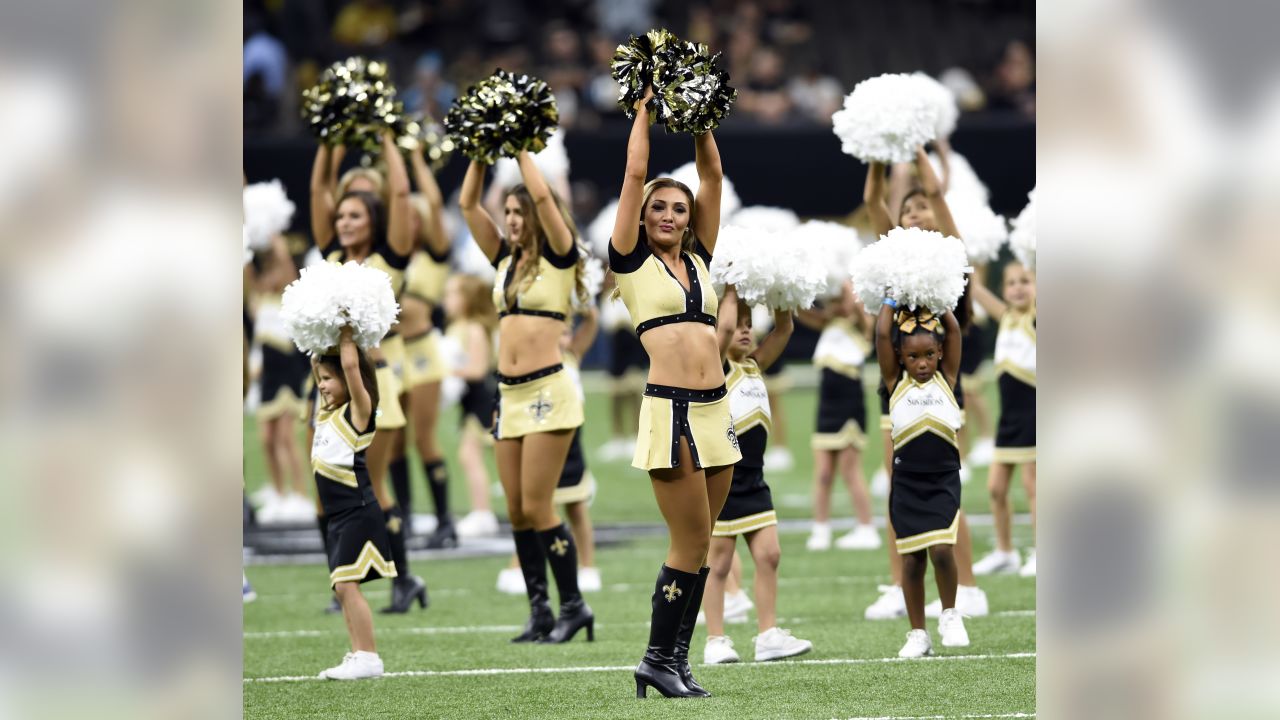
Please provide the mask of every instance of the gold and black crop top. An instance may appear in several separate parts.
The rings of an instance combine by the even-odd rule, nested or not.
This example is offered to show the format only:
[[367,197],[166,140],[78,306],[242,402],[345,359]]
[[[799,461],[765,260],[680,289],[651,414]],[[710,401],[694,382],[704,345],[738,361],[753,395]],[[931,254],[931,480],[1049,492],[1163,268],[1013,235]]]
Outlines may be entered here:
[[449,260],[449,253],[438,256],[428,248],[418,248],[412,255],[405,273],[405,286],[404,295],[417,298],[430,305],[437,306],[442,303],[445,286],[450,273]]
[[507,290],[513,281],[520,252],[518,247],[514,251],[504,242],[492,264],[497,271],[493,291],[493,301],[501,318],[510,315],[530,315],[565,320],[570,312],[572,297],[576,290],[576,270],[579,253],[576,241],[565,255],[558,255],[544,240],[538,269],[533,281],[524,291],[516,293],[514,305],[507,307]]
[[[399,299],[405,287],[405,274],[411,257],[399,255],[383,240],[375,244],[370,253],[361,264],[381,271],[389,276],[395,297]],[[328,253],[326,260],[330,262],[345,263],[348,259],[346,249],[340,247]]]
[[631,253],[622,256],[610,243],[609,250],[610,269],[615,273],[618,288],[638,335],[652,328],[683,322],[701,323],[714,327],[717,322],[718,298],[712,286],[708,268],[712,257],[699,240],[695,245],[693,253],[681,252],[691,286],[686,290],[662,260],[653,255],[642,236]]

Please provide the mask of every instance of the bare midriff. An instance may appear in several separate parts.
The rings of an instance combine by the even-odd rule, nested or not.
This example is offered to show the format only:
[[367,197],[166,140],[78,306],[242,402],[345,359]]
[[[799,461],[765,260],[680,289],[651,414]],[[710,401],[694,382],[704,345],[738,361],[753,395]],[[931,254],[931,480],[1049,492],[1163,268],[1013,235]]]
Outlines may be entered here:
[[565,329],[565,322],[552,318],[527,315],[507,315],[500,320],[499,331],[498,373],[509,376],[525,375],[562,362],[560,339]]
[[421,335],[431,330],[431,306],[420,298],[406,294],[399,299],[401,308],[398,329],[405,337],[413,338]]
[[718,388],[726,382],[721,364],[715,327],[701,323],[683,322],[649,329],[639,337],[650,359],[649,383],[697,390]]

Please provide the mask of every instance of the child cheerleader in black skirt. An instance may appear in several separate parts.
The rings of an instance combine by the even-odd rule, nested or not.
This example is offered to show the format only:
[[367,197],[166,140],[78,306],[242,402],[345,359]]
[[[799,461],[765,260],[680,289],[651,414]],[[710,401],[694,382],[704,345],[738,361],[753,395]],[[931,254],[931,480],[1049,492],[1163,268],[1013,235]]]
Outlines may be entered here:
[[890,395],[889,407],[892,426],[893,452],[889,514],[896,533],[896,548],[903,561],[903,592],[911,627],[899,657],[920,657],[932,654],[932,642],[925,626],[924,579],[927,562],[932,561],[942,608],[939,630],[944,647],[968,646],[969,642],[960,614],[956,611],[957,569],[953,550],[958,534],[961,486],[957,433],[962,424],[961,411],[955,396],[961,353],[960,327],[954,315],[947,311],[940,320],[927,310],[895,312],[896,302],[886,298],[878,316],[876,326],[876,350],[885,386]]

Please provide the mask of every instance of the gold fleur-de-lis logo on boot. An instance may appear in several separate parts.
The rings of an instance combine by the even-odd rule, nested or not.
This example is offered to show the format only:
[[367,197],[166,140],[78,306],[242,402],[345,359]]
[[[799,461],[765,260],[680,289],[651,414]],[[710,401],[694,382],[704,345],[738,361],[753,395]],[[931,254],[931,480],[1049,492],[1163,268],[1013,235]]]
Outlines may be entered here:
[[681,589],[677,587],[677,583],[674,579],[670,585],[664,585],[663,588],[667,602],[672,602],[679,596],[683,594]]
[[558,538],[550,545],[550,550],[558,555],[563,557],[566,553],[568,542],[562,538]]

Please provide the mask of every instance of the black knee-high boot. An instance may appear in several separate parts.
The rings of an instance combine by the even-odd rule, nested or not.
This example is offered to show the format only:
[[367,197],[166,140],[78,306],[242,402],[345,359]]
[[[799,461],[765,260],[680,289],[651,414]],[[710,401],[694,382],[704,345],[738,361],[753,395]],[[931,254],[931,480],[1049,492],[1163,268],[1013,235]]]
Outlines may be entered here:
[[681,679],[675,656],[676,638],[693,590],[700,576],[671,568],[663,564],[656,581],[652,602],[649,644],[644,656],[634,673],[638,698],[646,697],[648,687],[654,688],[666,697],[703,697],[687,687]]
[[448,488],[448,471],[444,460],[440,459],[423,463],[428,487],[431,493],[437,516],[437,528],[426,543],[429,548],[449,548],[458,546],[457,535],[449,509]]
[[681,679],[689,690],[709,696],[708,692],[693,679],[688,659],[690,647],[703,597],[707,578],[709,574],[710,567],[702,567],[698,575],[698,581],[690,593],[689,604],[685,611],[676,640],[675,655]]
[[[388,475],[401,516],[403,521],[409,521],[412,516],[411,508],[412,504],[409,469],[406,456],[402,455],[388,463]],[[406,538],[412,534],[412,527],[407,524],[403,529]]]
[[546,563],[537,532],[531,529],[513,531],[517,555],[525,582],[530,606],[530,617],[522,633],[512,639],[512,642],[530,642],[539,640],[548,634],[555,626],[555,618],[550,607],[547,582]]
[[392,558],[398,575],[392,581],[392,591],[391,604],[380,611],[384,613],[407,613],[416,599],[424,610],[428,604],[426,584],[422,579],[410,573],[405,540],[407,522],[401,510],[397,505],[385,511]]
[[585,602],[578,587],[577,574],[577,553],[573,537],[566,524],[562,523],[557,527],[537,533],[543,550],[546,555],[558,588],[560,603],[560,612],[554,628],[541,642],[554,643],[569,642],[580,628],[586,627],[588,641],[594,641],[594,616],[591,609]]
[[[317,523],[322,542],[322,545],[327,563],[330,554],[331,544],[328,533],[329,519],[327,515],[317,515]],[[332,598],[330,604],[325,608],[325,612],[330,614],[343,612],[341,606],[335,594]]]

